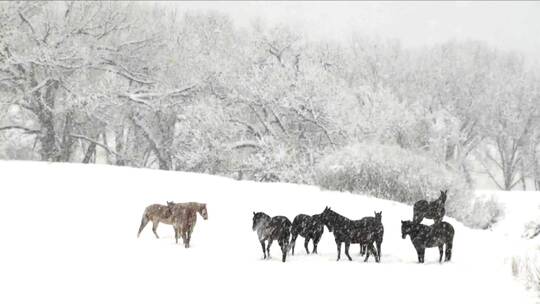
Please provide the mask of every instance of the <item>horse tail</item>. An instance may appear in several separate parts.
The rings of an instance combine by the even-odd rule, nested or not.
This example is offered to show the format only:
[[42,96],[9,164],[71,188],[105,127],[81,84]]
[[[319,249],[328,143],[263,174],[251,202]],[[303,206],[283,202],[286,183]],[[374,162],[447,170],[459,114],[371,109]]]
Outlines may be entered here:
[[147,213],[147,210],[145,210],[142,216],[141,223],[138,231],[137,238],[139,237],[142,231],[148,223],[149,221],[149,217]]

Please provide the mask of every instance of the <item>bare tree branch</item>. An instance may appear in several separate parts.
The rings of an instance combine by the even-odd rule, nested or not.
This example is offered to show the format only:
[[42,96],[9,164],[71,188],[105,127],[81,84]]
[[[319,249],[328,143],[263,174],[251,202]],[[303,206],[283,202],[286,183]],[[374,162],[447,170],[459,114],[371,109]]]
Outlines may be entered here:
[[17,126],[13,125],[14,126],[8,126],[0,127],[0,131],[16,129],[26,131],[23,133],[28,134],[36,134],[41,133],[41,130],[36,130],[21,126]]
[[129,159],[128,159],[124,156],[119,154],[116,152],[112,150],[107,146],[101,143],[86,136],[75,134],[69,134],[70,137],[78,139],[87,141],[103,148],[107,153],[112,154],[124,160],[133,161]]

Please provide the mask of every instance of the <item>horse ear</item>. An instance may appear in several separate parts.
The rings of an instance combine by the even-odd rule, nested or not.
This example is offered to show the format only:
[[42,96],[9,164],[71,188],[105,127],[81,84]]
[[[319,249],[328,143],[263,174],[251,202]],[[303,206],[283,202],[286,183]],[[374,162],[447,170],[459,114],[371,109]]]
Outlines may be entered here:
[[257,213],[253,212],[253,216],[254,215]]
[[406,222],[402,220],[401,219],[401,223],[404,224]]

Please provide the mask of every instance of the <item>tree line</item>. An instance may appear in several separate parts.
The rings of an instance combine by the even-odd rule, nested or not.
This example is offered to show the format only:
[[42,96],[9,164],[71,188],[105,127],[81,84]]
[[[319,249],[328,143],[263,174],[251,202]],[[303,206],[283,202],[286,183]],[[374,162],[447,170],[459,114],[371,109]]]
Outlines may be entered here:
[[0,157],[7,159],[28,159],[59,162],[104,162],[117,165],[210,173],[249,179],[313,183],[316,178],[315,166],[324,158],[354,144],[376,143],[422,153],[467,177],[473,184],[472,172],[479,166],[499,188],[507,190],[526,185],[525,180],[532,180],[536,190],[540,190],[540,87],[539,68],[520,53],[502,51],[478,41],[453,41],[422,48],[404,48],[398,41],[353,34],[347,42],[309,40],[287,26],[267,26],[262,22],[254,22],[248,27],[236,27],[232,18],[215,12],[186,12],[135,3],[89,2],[7,2],[0,5]]

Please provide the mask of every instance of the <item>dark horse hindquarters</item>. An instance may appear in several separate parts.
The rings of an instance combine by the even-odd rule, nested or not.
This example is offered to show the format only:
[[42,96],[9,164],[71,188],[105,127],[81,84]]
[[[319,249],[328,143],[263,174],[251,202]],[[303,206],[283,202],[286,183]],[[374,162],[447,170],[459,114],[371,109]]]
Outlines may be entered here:
[[[370,232],[374,234],[377,253],[380,261],[382,254],[382,250],[381,250],[384,233],[384,227],[382,223],[382,212],[374,212],[374,217],[365,217],[360,220]],[[367,250],[367,244],[363,243],[360,243],[360,256],[366,254]]]
[[294,219],[292,224],[291,233],[291,243],[292,255],[294,255],[295,245],[298,234],[304,238],[304,246],[307,254],[310,254],[308,247],[309,241],[313,239],[313,253],[317,254],[317,246],[321,238],[324,231],[324,225],[320,219],[320,215],[315,215],[311,216],[304,214],[298,214]]
[[[291,226],[291,222],[284,216],[279,216],[271,217],[261,211],[253,214],[253,230],[257,231],[258,236],[263,252],[264,258],[270,257],[270,251],[271,245],[274,240],[277,240],[282,252],[282,261],[285,262],[287,253],[289,248],[289,243]],[[269,241],[266,247],[265,249],[265,241]]]

